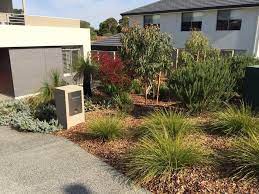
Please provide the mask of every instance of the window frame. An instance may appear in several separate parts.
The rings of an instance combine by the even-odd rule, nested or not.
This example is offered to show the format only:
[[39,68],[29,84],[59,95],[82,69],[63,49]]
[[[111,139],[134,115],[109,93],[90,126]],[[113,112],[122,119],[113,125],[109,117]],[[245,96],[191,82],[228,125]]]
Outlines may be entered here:
[[[182,12],[181,15],[181,30],[182,32],[197,31],[202,31],[203,21],[202,22],[203,12],[199,11],[193,11],[191,12]],[[199,21],[194,21],[193,14],[195,13],[202,13],[201,20]],[[191,21],[187,22],[188,21],[184,21],[184,14],[192,14],[192,18]],[[184,29],[184,25],[183,24],[186,23],[190,23],[190,28],[186,29]],[[201,26],[197,27],[199,28],[195,28],[192,26],[194,26],[193,24],[195,23]]]
[[[161,22],[160,18],[161,20],[161,15],[159,14],[150,14],[148,15],[149,14],[143,16],[143,27],[152,26],[150,25],[158,26],[160,29]],[[145,23],[146,19],[145,17],[150,17],[151,15],[152,19],[152,22],[151,23],[147,23],[146,25],[146,21]],[[154,16],[159,16],[159,22],[158,23],[154,23],[154,21],[153,17],[156,17]]]
[[[66,67],[69,66],[72,66],[74,62],[73,56],[73,52],[76,51],[78,52],[78,59],[83,56],[83,50],[82,46],[72,46],[70,47],[62,47],[62,53],[63,69],[63,76],[65,77],[69,77],[73,76],[75,72],[74,73],[71,67],[70,67],[70,72],[68,72],[67,73],[66,68],[69,70],[69,68]],[[66,64],[67,62],[68,60],[70,63],[71,64]],[[68,52],[68,56],[67,54]]]
[[[240,10],[238,9],[226,9],[222,10],[218,10],[217,12],[217,16],[216,31],[240,31],[242,28],[242,18],[238,19],[231,18],[231,12],[235,10]],[[226,11],[230,12],[229,16],[228,17],[230,18],[223,20],[225,19],[219,19],[220,17],[220,13],[223,12],[228,12]],[[227,26],[225,27],[220,26],[220,22],[223,23],[225,22]],[[233,24],[236,22],[238,22],[238,27],[233,26]]]

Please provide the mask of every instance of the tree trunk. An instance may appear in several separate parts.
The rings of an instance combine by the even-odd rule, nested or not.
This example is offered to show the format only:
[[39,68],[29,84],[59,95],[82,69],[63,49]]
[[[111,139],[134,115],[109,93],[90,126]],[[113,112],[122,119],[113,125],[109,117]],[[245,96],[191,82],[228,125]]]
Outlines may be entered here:
[[147,105],[148,93],[148,87],[146,83],[145,85],[145,105]]
[[158,106],[159,103],[160,89],[161,84],[161,80],[162,72],[159,72],[158,79],[157,93],[157,97],[156,102]]
[[92,96],[91,81],[91,74],[85,73],[83,83],[84,95],[91,98]]

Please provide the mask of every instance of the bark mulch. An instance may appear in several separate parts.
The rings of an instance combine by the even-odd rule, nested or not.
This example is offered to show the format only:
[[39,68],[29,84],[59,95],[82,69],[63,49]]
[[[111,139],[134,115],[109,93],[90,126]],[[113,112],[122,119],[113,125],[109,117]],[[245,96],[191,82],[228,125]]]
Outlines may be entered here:
[[[201,167],[193,168],[184,170],[173,175],[166,180],[156,179],[149,183],[141,186],[144,187],[153,193],[246,193],[259,193],[259,183],[257,182],[235,181],[230,178],[222,171],[213,167],[212,165],[208,165]],[[79,125],[68,130],[56,133],[55,135],[64,137],[79,145],[81,147],[87,151],[100,158],[124,174],[125,170],[123,163],[123,159],[126,153],[136,145],[137,141],[132,138],[125,138],[108,142],[104,142],[100,140],[93,139],[87,135],[87,124],[90,119],[101,117],[111,114],[116,114],[116,112],[109,110],[97,110],[93,112],[86,113],[86,123]],[[208,148],[219,152],[228,149],[231,145],[231,138],[219,136],[214,134],[203,133],[198,137]],[[129,126],[129,131],[127,131],[130,135],[130,130],[135,128],[142,123],[141,116],[148,114],[143,109],[152,107],[151,104],[147,106],[143,104],[143,101],[137,101],[137,96],[134,100],[139,107],[141,112],[136,113],[132,116],[126,116],[124,120],[125,126]],[[196,118],[196,122],[204,123],[207,119],[206,116],[202,117]],[[171,106],[170,102],[167,106]],[[162,104],[161,107],[166,105]],[[191,119],[195,121],[195,118]]]

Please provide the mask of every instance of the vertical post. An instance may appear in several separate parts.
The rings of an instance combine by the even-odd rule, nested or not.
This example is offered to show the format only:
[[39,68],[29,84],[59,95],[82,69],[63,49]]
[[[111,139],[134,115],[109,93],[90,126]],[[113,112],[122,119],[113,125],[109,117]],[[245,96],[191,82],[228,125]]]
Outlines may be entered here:
[[25,16],[27,12],[25,11],[27,11],[26,8],[26,0],[22,0],[23,12]]

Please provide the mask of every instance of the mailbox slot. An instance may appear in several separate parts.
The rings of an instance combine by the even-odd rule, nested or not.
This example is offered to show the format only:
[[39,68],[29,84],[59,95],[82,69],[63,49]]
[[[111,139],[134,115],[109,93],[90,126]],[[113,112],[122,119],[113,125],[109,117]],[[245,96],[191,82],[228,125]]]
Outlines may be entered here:
[[82,95],[81,91],[75,91],[77,92],[73,92],[68,94],[69,108],[69,115],[72,116],[82,113]]

